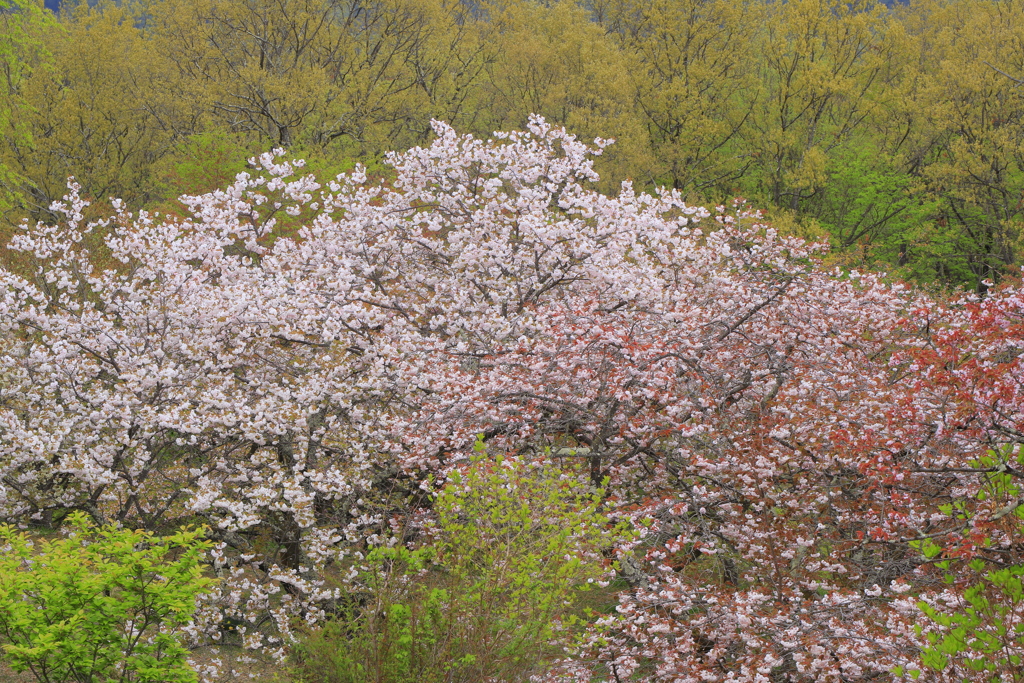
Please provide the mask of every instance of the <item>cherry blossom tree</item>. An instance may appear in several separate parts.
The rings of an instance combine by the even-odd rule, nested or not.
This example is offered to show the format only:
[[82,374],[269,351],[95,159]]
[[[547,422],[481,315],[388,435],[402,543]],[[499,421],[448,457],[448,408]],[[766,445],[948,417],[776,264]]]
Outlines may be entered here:
[[[239,621],[246,646],[283,654],[297,616],[315,624],[338,595],[323,579],[378,543],[414,541],[419,516],[429,513],[431,487],[471,454],[479,433],[492,451],[584,461],[592,483],[606,482],[608,511],[646,532],[640,548],[608,548],[631,587],[620,592],[617,612],[593,625],[588,640],[552,674],[553,680],[866,680],[921,669],[920,652],[940,623],[914,628],[923,618],[918,601],[951,612],[970,583],[956,573],[972,559],[1009,567],[1020,563],[1016,445],[1024,431],[1020,399],[1021,293],[1008,287],[987,298],[944,303],[872,275],[825,270],[817,246],[780,235],[743,203],[711,211],[686,205],[676,192],[640,193],[626,183],[614,198],[592,191],[594,148],[536,118],[526,130],[477,140],[437,123],[434,144],[388,157],[395,176],[373,184],[360,169],[323,183],[277,152],[252,161],[259,170],[222,191],[185,199],[185,216],[118,213],[105,222],[86,225],[75,185],[60,206],[62,224],[28,226],[11,245],[36,259],[31,276],[1,271],[0,516],[55,525],[71,510],[84,510],[97,519],[155,531],[201,517],[218,543],[212,562],[225,580],[196,616],[194,636],[213,635],[223,614]],[[83,247],[90,231],[103,231],[105,251]],[[936,678],[976,675],[952,661]]]

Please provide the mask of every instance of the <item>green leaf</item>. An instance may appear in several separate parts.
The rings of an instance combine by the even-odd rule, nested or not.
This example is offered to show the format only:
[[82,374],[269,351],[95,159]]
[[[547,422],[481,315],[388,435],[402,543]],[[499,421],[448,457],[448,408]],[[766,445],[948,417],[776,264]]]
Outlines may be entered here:
[[[189,683],[197,679],[187,663],[188,650],[178,641],[175,631],[191,619],[196,596],[215,582],[202,574],[202,556],[210,546],[202,530],[186,530],[162,539],[146,532],[95,526],[85,514],[73,513],[67,520],[71,531],[65,539],[36,541],[10,527],[0,527],[0,537],[11,549],[0,557],[0,624],[6,661],[15,671],[46,671],[50,682],[87,680]],[[128,624],[145,624],[143,633],[133,632]]]

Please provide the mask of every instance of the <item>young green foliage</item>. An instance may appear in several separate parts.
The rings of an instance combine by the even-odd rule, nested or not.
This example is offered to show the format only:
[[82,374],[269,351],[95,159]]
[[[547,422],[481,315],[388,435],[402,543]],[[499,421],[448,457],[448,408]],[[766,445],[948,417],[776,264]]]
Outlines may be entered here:
[[560,654],[559,645],[567,643],[577,618],[572,614],[576,596],[594,585],[609,571],[601,551],[627,538],[624,526],[612,524],[601,510],[603,491],[591,488],[579,473],[536,462],[483,455],[451,475],[435,501],[434,544],[411,550],[402,546],[376,548],[368,554],[360,578],[367,595],[361,607],[332,622],[296,649],[299,681],[336,683],[438,681],[524,681]]
[[[943,613],[924,602],[919,603],[920,609],[932,620],[947,630],[943,634],[933,633],[926,634],[930,644],[922,653],[922,663],[928,668],[941,671],[954,662],[972,671],[989,673],[992,681],[1023,681],[1021,649],[1024,645],[1024,624],[1021,620],[1021,611],[1024,606],[1024,591],[1022,585],[1024,566],[1017,565],[983,573],[980,581],[969,588],[963,594],[961,610],[950,614]],[[984,567],[984,563],[977,560],[971,563],[971,568],[979,573]]]
[[172,683],[196,681],[196,675],[186,662],[187,650],[179,641],[179,628],[191,620],[196,596],[215,581],[202,575],[201,557],[209,545],[201,530],[182,531],[160,539],[147,532],[95,526],[84,513],[75,513],[68,518],[71,531],[65,539],[36,541],[8,526],[0,527],[0,636],[5,661],[17,672],[30,671],[41,683],[77,682]]
[[[20,117],[28,105],[24,96],[25,85],[34,77],[39,78],[50,66],[51,56],[45,48],[43,36],[56,30],[52,16],[38,3],[27,0],[0,0],[0,137],[5,147],[15,148],[30,145],[33,136]],[[0,216],[18,202],[19,187],[24,181],[5,154],[0,150]]]
[[[934,563],[943,573],[944,583],[952,585],[958,581],[969,584],[960,599],[960,608],[952,612],[942,611],[922,600],[917,606],[930,619],[941,627],[942,631],[925,634],[930,645],[922,650],[922,663],[928,668],[941,672],[951,665],[986,674],[994,681],[1023,681],[1022,667],[1024,648],[1024,565],[1000,567],[986,571],[988,565],[981,559],[973,559],[960,572],[954,573],[951,560],[939,559]],[[1024,518],[1019,496],[1020,491],[1012,472],[1024,462],[1024,453],[1011,447],[1003,447],[978,458],[974,464],[982,474],[984,484],[975,496],[980,501],[995,500],[1000,507],[990,518],[994,521],[1012,515],[1011,522]],[[939,558],[944,549],[929,539],[910,543],[929,559]],[[963,500],[951,505],[940,506],[941,511],[948,516],[966,521],[970,519]],[[918,635],[923,634],[925,629],[917,625]]]

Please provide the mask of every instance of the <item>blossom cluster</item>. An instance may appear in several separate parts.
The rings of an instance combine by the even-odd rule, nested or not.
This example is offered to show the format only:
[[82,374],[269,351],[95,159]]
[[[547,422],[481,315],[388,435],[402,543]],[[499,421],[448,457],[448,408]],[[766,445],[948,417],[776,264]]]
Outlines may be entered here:
[[[941,302],[871,274],[826,269],[819,260],[822,247],[784,236],[742,204],[708,210],[687,205],[676,192],[640,193],[626,182],[614,198],[592,190],[594,148],[537,118],[525,130],[477,140],[436,122],[434,144],[389,156],[394,177],[372,183],[361,168],[323,184],[277,152],[263,155],[227,189],[183,200],[184,215],[132,214],[122,208],[106,222],[86,223],[86,203],[72,183],[59,225],[27,226],[10,246],[31,255],[34,273],[0,272],[0,517],[51,522],[70,508],[146,530],[201,517],[218,543],[210,562],[224,581],[196,616],[193,638],[217,637],[220,618],[237,619],[246,645],[284,653],[296,615],[315,625],[340,597],[323,577],[355,554],[398,534],[414,535],[432,484],[469,456],[480,433],[493,451],[585,460],[591,481],[605,484],[609,509],[645,533],[640,547],[622,555],[619,571],[629,582],[616,613],[593,625],[590,639],[551,676],[679,681],[864,680],[915,667],[929,630],[915,630],[918,600],[954,611],[965,583],[944,583],[920,548],[926,538],[954,562],[1020,563],[1016,487],[993,485],[991,472],[1017,474],[1012,447],[1024,438],[1021,374],[1024,292],[1006,287],[984,300]],[[935,678],[977,675],[954,664]]]

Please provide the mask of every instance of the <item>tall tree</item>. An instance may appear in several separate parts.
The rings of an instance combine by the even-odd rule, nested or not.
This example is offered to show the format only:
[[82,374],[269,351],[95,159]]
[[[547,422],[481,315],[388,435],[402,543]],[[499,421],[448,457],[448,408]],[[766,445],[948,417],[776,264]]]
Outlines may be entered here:
[[859,131],[879,104],[875,95],[886,85],[882,82],[890,54],[881,17],[881,7],[869,1],[849,3],[824,0],[767,3],[763,26],[754,49],[758,87],[757,101],[744,145],[753,160],[761,196],[777,206],[798,210],[803,203],[826,185],[829,154]]
[[[139,4],[103,2],[90,7],[86,3],[66,8],[59,26],[47,31],[43,40],[53,59],[53,66],[22,85],[22,93],[26,104],[19,123],[31,132],[31,141],[21,145],[6,145],[11,164],[29,181],[23,199],[29,214],[37,218],[48,214],[50,203],[64,195],[68,176],[74,176],[86,195],[102,202],[115,195],[137,206],[153,198],[152,166],[166,155],[180,135],[191,131],[159,107],[163,96],[158,85],[166,81],[166,65],[152,49],[139,22]],[[177,105],[176,109],[188,111],[188,106]]]
[[903,20],[917,38],[920,52],[915,61],[914,88],[909,95],[926,123],[930,142],[916,169],[937,205],[934,215],[939,237],[948,244],[941,267],[952,279],[980,287],[983,279],[1001,277],[1020,261],[1021,228],[1024,224],[1024,93],[1008,74],[1022,73],[1024,56],[1019,46],[1024,42],[1024,3],[981,0],[957,0],[949,2],[920,2],[913,4]]
[[540,115],[586,139],[615,138],[616,144],[608,148],[598,163],[609,186],[617,186],[623,178],[642,174],[645,165],[646,137],[633,112],[631,75],[636,67],[574,2],[539,3],[528,0],[499,0],[480,4],[486,20],[481,24],[482,38],[492,51],[485,70],[485,75],[478,87],[481,109],[473,127],[474,132],[485,135],[493,131],[521,126],[533,114]]
[[0,138],[4,143],[0,157],[0,217],[19,203],[26,184],[32,182],[21,173],[11,153],[31,147],[33,143],[33,132],[28,120],[32,107],[25,97],[25,86],[34,79],[45,79],[51,62],[46,46],[47,33],[59,31],[51,14],[32,0],[0,0],[0,104]]
[[713,0],[610,0],[589,5],[592,17],[613,37],[622,50],[638,64],[631,72],[636,115],[646,130],[653,158],[644,179],[673,187],[691,195],[716,201],[732,192],[751,160],[735,145],[758,97],[753,76],[756,57],[750,49],[763,11],[762,5]]
[[384,0],[368,3],[349,0],[282,0],[270,3],[242,0],[190,2],[167,0],[154,4],[148,25],[183,77],[181,96],[201,100],[217,124],[267,146],[323,148],[332,144],[354,154],[378,154],[394,145],[423,140],[434,107],[444,114],[457,113],[462,101],[458,94],[474,76],[472,40],[462,44],[466,14],[458,3],[436,0]]

